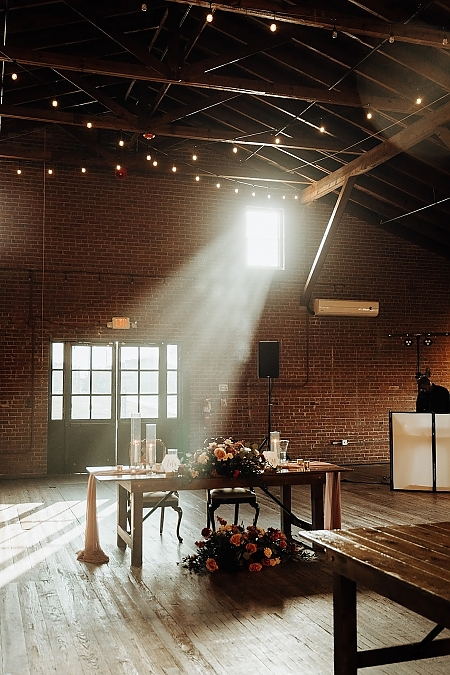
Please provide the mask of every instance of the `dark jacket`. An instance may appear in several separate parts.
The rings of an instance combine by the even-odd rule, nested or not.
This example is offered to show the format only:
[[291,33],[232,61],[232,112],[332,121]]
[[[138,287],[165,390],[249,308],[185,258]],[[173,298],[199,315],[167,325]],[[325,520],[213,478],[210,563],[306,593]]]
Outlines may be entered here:
[[450,395],[448,389],[439,385],[432,384],[431,392],[419,391],[416,402],[416,412],[450,413]]

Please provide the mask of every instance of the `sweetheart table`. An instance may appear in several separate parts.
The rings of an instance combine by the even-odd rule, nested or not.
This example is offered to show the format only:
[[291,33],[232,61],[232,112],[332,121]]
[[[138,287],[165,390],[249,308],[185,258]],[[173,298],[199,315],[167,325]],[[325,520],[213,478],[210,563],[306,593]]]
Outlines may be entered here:
[[[310,469],[306,471],[296,470],[294,466],[274,472],[268,472],[235,478],[222,477],[207,477],[171,476],[164,474],[150,474],[142,470],[131,471],[129,467],[118,469],[114,467],[86,467],[89,474],[85,549],[78,554],[78,558],[83,561],[96,563],[107,562],[108,558],[100,548],[95,508],[95,481],[117,482],[117,545],[125,550],[127,544],[131,550],[131,566],[142,567],[143,492],[164,491],[168,496],[176,491],[189,490],[209,490],[217,488],[252,487],[260,489],[280,507],[280,528],[290,538],[293,524],[306,530],[335,529],[341,527],[340,483],[340,473],[349,469],[325,462],[310,462]],[[293,514],[291,509],[292,503],[291,489],[293,485],[309,485],[311,496],[311,522],[304,521]],[[131,508],[131,531],[127,531],[127,521],[128,501]],[[273,494],[269,488],[276,486],[280,488],[279,497]]]

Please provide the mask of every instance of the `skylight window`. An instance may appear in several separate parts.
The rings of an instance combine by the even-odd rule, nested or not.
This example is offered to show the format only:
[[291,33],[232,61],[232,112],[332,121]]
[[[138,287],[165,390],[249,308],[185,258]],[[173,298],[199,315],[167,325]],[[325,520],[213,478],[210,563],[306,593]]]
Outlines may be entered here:
[[280,209],[248,208],[246,216],[247,264],[252,267],[268,268],[273,269],[284,269],[284,234],[283,211]]

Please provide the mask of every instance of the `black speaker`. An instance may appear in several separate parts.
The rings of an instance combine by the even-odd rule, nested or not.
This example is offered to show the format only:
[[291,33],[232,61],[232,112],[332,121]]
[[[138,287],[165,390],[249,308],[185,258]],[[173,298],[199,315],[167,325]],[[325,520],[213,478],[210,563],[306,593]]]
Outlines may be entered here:
[[279,378],[279,341],[264,341],[259,343],[258,348],[258,377],[261,378]]

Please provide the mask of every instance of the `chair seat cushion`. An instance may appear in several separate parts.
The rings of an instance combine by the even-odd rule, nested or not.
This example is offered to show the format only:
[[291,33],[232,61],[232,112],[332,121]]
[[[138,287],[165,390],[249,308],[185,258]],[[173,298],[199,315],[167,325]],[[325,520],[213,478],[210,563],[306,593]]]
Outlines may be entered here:
[[[160,491],[156,492],[151,492],[143,493],[143,502],[144,508],[148,508],[149,506],[153,506],[157,504],[162,500],[167,493],[164,491]],[[178,505],[179,498],[178,497],[178,493],[173,493],[164,501],[164,506],[169,506]]]
[[245,501],[252,500],[256,499],[256,495],[252,489],[248,488],[237,487],[235,488],[219,488],[210,490],[210,500],[222,500],[226,501],[231,500],[240,500]]

